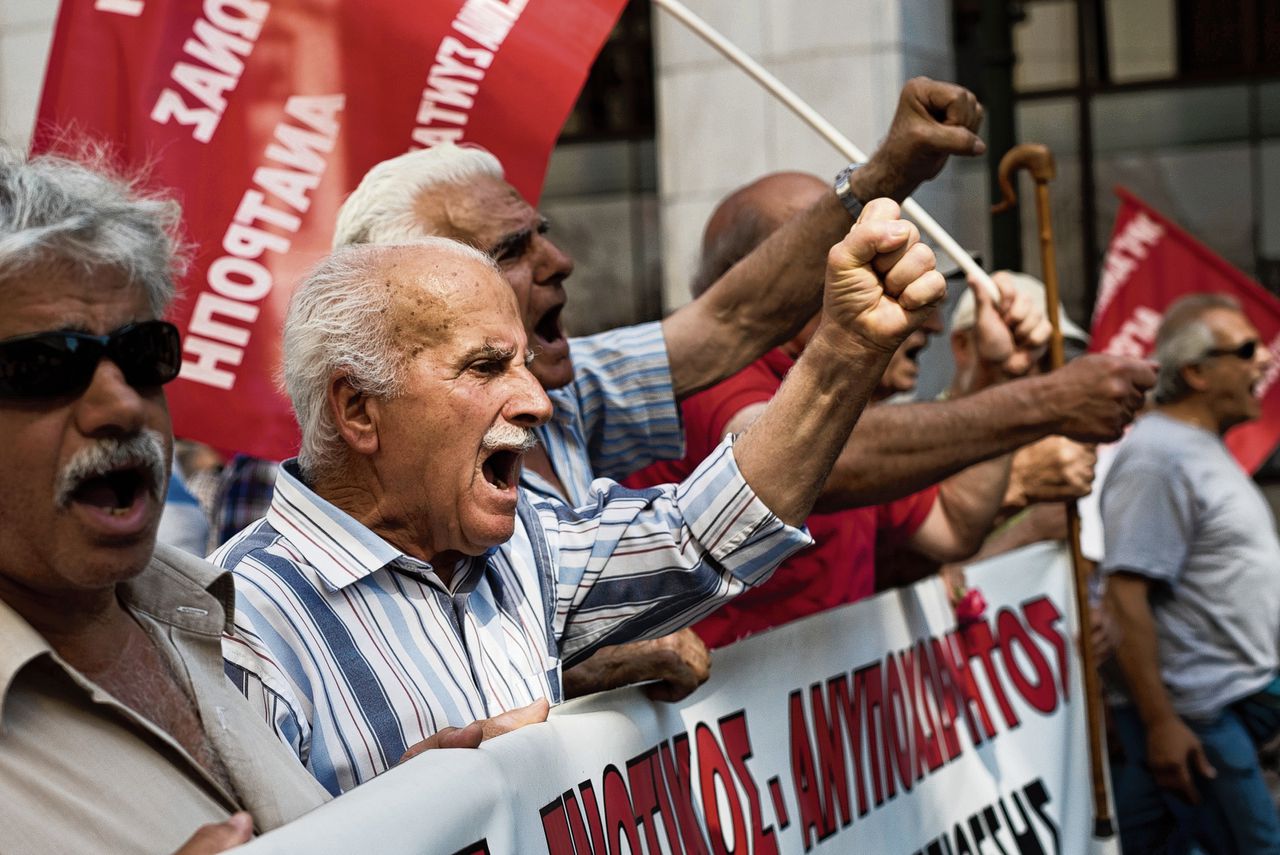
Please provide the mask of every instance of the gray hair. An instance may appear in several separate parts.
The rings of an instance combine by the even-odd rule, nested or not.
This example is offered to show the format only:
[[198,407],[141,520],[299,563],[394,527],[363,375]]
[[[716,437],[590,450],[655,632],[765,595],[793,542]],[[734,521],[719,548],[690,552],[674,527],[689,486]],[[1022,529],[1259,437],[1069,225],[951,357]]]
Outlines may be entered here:
[[176,202],[164,196],[140,191],[136,180],[126,179],[109,169],[104,151],[89,149],[75,159],[49,155],[28,159],[8,148],[0,147],[0,280],[43,266],[68,265],[89,274],[101,268],[118,268],[145,291],[151,310],[161,317],[176,294],[174,278],[185,271],[184,249],[177,236],[182,211]]
[[304,476],[312,480],[335,469],[344,458],[344,445],[328,405],[328,387],[335,374],[342,374],[353,387],[370,396],[388,398],[400,394],[410,355],[406,342],[393,340],[391,325],[395,290],[387,285],[386,265],[398,251],[410,249],[437,250],[456,260],[477,262],[498,274],[494,263],[486,254],[449,238],[429,237],[393,246],[355,246],[340,248],[321,262],[294,291],[284,323],[283,340],[283,382],[293,406],[303,436],[297,461]]
[[445,143],[431,148],[414,151],[382,162],[371,168],[339,209],[333,242],[335,248],[356,244],[396,244],[432,234],[415,211],[415,203],[421,194],[439,185],[463,183],[481,177],[504,178],[502,165],[494,155],[479,147],[464,147]]
[[1159,365],[1154,395],[1157,404],[1173,403],[1191,392],[1182,372],[1183,367],[1203,360],[1216,345],[1214,333],[1202,319],[1207,312],[1215,309],[1242,310],[1239,302],[1230,296],[1214,293],[1205,293],[1186,296],[1174,302],[1166,312],[1156,336],[1155,357]]

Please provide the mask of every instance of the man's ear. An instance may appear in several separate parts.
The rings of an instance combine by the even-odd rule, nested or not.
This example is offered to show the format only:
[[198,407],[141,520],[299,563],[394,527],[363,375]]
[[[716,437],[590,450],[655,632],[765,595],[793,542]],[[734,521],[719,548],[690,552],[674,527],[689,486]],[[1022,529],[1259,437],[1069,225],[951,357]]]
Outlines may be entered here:
[[368,395],[354,386],[346,375],[339,374],[332,377],[327,390],[327,402],[338,433],[354,453],[371,456],[379,450],[378,422],[379,408],[377,399]]
[[1182,366],[1181,370],[1183,378],[1189,389],[1199,392],[1208,388],[1210,384],[1208,377],[1206,377],[1203,364],[1201,363],[1193,363]]

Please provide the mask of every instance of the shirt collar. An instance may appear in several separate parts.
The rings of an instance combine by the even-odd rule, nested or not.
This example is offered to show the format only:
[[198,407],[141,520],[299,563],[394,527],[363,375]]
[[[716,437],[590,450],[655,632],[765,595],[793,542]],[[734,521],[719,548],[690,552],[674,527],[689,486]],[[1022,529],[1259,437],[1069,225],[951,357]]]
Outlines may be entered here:
[[[156,551],[142,572],[122,584],[119,590],[122,601],[131,608],[165,624],[217,638],[234,628],[234,590],[231,574],[202,560],[162,545],[157,545]],[[0,600],[0,722],[3,722],[3,707],[9,691],[20,672],[35,659],[47,655],[62,668],[68,669],[45,638],[4,601]]]
[[234,631],[234,585],[231,573],[204,560],[163,544],[157,544],[147,570],[122,584],[121,599],[133,610],[146,614],[159,622],[190,631],[217,637]]
[[31,661],[43,655],[54,653],[48,642],[15,611],[0,599],[0,727],[2,727],[4,706],[9,691],[19,672]]
[[277,473],[274,494],[266,519],[274,529],[284,535],[331,590],[341,590],[395,561],[424,573],[431,572],[431,566],[402,552],[350,515],[328,502],[304,483],[295,458],[282,463]]

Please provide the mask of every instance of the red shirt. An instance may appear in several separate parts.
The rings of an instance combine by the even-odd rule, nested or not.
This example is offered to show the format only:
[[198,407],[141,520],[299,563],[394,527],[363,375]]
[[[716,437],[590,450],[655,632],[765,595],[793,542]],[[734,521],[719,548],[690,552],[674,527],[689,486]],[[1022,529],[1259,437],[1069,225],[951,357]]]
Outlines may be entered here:
[[[806,523],[816,544],[787,560],[766,583],[744,594],[692,627],[709,647],[719,647],[759,631],[872,595],[875,589],[875,546],[901,545],[919,529],[936,499],[937,487],[933,487],[888,504],[810,516]],[[750,405],[770,401],[795,360],[778,348],[720,384],[686,399],[682,405],[687,455],[680,461],[659,461],[624,480],[628,486],[639,487],[681,481],[717,446],[733,416]]]

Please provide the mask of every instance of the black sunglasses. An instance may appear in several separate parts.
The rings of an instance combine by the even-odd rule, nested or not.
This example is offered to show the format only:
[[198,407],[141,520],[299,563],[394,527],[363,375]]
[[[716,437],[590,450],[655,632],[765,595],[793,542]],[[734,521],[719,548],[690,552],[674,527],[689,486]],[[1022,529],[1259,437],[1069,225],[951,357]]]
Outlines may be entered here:
[[44,399],[79,394],[87,388],[101,359],[105,356],[120,368],[127,382],[135,388],[157,387],[176,378],[181,368],[180,336],[176,326],[164,321],[153,320],[126,325],[104,336],[75,331],[49,331],[0,340],[0,397],[15,399]]
[[1233,356],[1239,359],[1247,361],[1253,359],[1256,353],[1259,343],[1258,339],[1250,339],[1233,348],[1217,348],[1209,350],[1206,355],[1206,358],[1228,356]]

